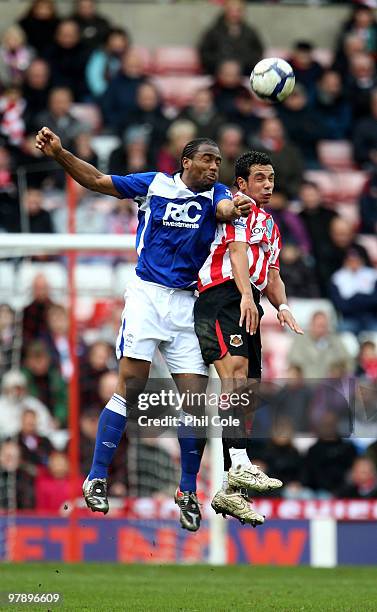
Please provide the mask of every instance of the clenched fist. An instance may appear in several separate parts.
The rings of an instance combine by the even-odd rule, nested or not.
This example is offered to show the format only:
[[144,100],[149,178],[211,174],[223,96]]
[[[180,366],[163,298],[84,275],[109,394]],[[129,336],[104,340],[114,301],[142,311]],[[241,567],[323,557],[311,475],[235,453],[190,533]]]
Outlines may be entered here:
[[47,127],[43,127],[38,133],[36,137],[36,142],[35,146],[39,149],[47,156],[51,157],[56,158],[58,154],[62,151],[62,146],[60,138],[53,132]]

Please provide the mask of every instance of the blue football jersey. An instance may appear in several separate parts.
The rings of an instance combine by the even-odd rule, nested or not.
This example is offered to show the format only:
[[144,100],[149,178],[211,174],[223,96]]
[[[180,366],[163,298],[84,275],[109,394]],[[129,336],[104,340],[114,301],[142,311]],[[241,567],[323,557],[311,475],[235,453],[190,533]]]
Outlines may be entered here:
[[185,288],[196,285],[199,270],[206,259],[216,230],[216,208],[219,201],[233,198],[230,191],[224,184],[216,183],[212,189],[201,193],[192,192],[182,181],[179,173],[172,176],[157,172],[123,175],[122,176],[112,175],[113,184],[122,197],[135,199],[139,206],[138,217],[139,221],[136,238],[138,258],[136,273],[141,279],[173,288]]

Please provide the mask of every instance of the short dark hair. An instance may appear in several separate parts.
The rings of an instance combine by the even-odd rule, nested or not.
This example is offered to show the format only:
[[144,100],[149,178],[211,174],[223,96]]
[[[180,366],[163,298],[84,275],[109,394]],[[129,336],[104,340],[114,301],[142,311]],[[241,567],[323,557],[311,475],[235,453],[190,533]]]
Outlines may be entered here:
[[183,159],[186,158],[192,159],[198,151],[199,147],[203,144],[207,144],[214,147],[219,148],[217,143],[213,140],[209,138],[196,138],[187,143],[184,148],[181,155],[181,166],[180,170],[183,171]]
[[250,167],[255,164],[264,165],[272,165],[271,159],[266,153],[257,151],[249,151],[244,153],[236,160],[235,165],[235,179],[240,177],[247,181],[250,173]]

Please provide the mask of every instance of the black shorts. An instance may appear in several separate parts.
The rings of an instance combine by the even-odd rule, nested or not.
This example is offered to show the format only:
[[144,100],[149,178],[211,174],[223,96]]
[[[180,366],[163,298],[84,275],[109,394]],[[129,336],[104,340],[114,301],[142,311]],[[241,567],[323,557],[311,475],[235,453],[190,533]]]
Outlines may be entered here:
[[[236,284],[232,279],[221,284],[211,288],[201,293],[195,303],[194,309],[195,331],[198,337],[202,355],[204,362],[208,365],[222,358],[228,352],[232,355],[242,356],[249,359],[249,378],[261,378],[261,349],[260,328],[259,324],[256,334],[252,336],[246,332],[246,325],[244,321],[243,327],[239,327],[241,297]],[[263,314],[263,310],[259,303],[260,299],[260,292],[253,287],[253,296],[261,318]]]

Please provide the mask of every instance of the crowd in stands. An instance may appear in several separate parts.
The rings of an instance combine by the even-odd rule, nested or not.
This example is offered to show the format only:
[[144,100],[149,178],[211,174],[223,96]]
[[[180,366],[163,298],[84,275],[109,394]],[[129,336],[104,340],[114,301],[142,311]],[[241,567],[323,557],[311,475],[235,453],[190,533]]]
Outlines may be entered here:
[[[326,300],[335,316],[320,308],[313,312],[304,337],[289,338],[289,351],[284,353],[285,367],[275,370],[274,354],[288,337],[266,322],[265,370],[267,377],[285,376],[269,395],[267,412],[262,406],[256,418],[253,454],[269,473],[287,483],[281,495],[302,498],[338,496],[368,498],[377,497],[377,430],[374,423],[377,394],[377,24],[372,8],[357,4],[341,28],[333,49],[317,50],[309,40],[298,40],[291,49],[278,50],[294,67],[297,83],[294,93],[282,104],[273,106],[252,97],[246,78],[254,64],[269,51],[256,27],[247,21],[242,0],[226,0],[215,23],[201,35],[197,50],[159,49],[166,62],[158,64],[159,53],[132,45],[132,33],[99,15],[93,0],[78,0],[70,17],[61,17],[53,0],[34,0],[25,14],[2,34],[0,44],[0,232],[54,233],[67,230],[65,174],[34,147],[35,132],[44,124],[60,135],[64,146],[107,173],[123,174],[154,170],[175,173],[183,146],[195,136],[207,136],[218,141],[223,159],[219,179],[233,188],[235,159],[249,147],[269,152],[276,172],[276,188],[269,207],[282,233],[281,273],[290,298]],[[20,312],[3,294],[0,306],[0,508],[6,506],[9,478],[15,478],[16,507],[59,511],[68,496],[68,385],[73,369],[66,304],[53,299],[47,278],[39,273],[33,277],[31,301]],[[91,317],[80,321],[78,355],[80,370],[80,462],[82,475],[88,472],[99,414],[116,387],[115,343],[123,304],[115,300],[96,303]],[[124,439],[112,467],[109,490],[111,496],[169,494],[177,480],[178,460],[160,441],[150,439],[138,444],[131,475],[127,467],[128,439]],[[137,208],[134,202],[95,195],[77,186],[77,232],[135,234],[137,225]],[[296,436],[309,433],[306,444],[296,444]],[[348,438],[353,432],[365,439],[363,444]],[[27,180],[22,192],[20,174]],[[110,270],[116,259],[107,257]]]

